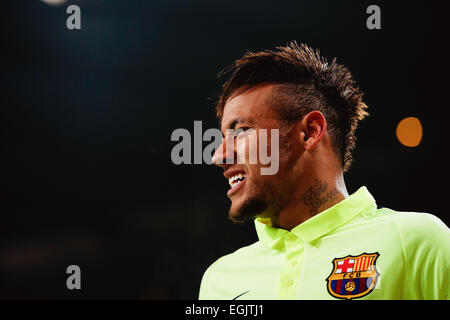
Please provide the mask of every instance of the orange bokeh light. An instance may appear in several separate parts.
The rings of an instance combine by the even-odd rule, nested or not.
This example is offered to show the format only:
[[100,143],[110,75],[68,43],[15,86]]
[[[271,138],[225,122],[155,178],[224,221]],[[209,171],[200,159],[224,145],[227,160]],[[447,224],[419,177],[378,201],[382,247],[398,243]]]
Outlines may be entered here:
[[422,125],[419,119],[415,117],[407,117],[399,122],[396,129],[396,135],[400,143],[408,147],[415,147],[419,145],[422,139],[423,134],[423,130]]

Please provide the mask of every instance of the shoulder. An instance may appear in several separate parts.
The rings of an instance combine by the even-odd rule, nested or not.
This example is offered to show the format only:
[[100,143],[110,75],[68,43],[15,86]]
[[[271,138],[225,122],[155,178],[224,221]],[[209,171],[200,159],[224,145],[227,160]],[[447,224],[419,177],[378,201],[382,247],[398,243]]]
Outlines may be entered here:
[[206,281],[214,275],[229,275],[235,272],[240,272],[244,270],[248,267],[250,268],[254,263],[257,259],[260,259],[265,256],[265,252],[266,248],[258,241],[252,244],[241,248],[229,254],[223,256],[219,258],[208,267],[203,276],[203,280]]
[[258,241],[250,245],[242,247],[233,252],[223,256],[219,258],[213,263],[208,268],[205,273],[209,273],[213,271],[218,268],[229,265],[235,265],[236,262],[239,262],[241,264],[243,259],[252,259],[252,258],[260,255],[263,248],[260,242]]
[[405,245],[436,246],[450,248],[450,229],[436,216],[429,213],[396,211],[386,208],[377,209],[377,218],[391,224],[393,224],[398,231]]
[[254,259],[252,257],[261,256],[261,245],[259,241],[247,246],[243,247],[229,254],[222,256],[212,263],[206,270],[203,275],[200,288],[199,299],[211,299],[211,292],[214,292],[214,285],[219,283],[224,285],[232,281],[237,271],[242,272],[242,267],[245,262]]
[[387,208],[381,208],[377,210],[377,216],[383,220],[392,222],[397,224],[398,226],[406,231],[416,231],[420,232],[435,231],[439,230],[447,233],[450,231],[443,221],[433,214],[421,212],[415,212],[397,211]]

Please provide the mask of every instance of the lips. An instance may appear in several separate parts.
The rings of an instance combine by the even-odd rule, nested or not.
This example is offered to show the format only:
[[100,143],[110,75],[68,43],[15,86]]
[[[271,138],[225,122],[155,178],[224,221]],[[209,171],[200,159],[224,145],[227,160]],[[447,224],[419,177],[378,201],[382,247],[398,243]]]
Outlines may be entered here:
[[245,184],[247,175],[244,170],[229,170],[223,174],[225,175],[225,176],[228,180],[230,187],[230,188],[227,193],[228,198],[229,197],[234,194],[239,190],[242,189]]

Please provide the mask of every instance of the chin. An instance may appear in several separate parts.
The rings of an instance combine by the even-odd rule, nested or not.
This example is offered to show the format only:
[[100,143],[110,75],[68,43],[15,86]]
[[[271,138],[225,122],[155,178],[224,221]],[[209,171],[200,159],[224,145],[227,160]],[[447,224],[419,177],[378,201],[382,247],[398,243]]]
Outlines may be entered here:
[[228,212],[228,216],[230,220],[236,223],[240,223],[245,222],[246,219],[244,218],[245,214],[245,211],[242,210],[242,203],[241,205],[237,205],[234,203],[233,202]]
[[233,201],[229,211],[229,219],[236,223],[242,223],[254,220],[258,216],[262,214],[268,207],[267,203],[263,199],[255,198],[249,198],[251,199],[239,200],[238,203]]

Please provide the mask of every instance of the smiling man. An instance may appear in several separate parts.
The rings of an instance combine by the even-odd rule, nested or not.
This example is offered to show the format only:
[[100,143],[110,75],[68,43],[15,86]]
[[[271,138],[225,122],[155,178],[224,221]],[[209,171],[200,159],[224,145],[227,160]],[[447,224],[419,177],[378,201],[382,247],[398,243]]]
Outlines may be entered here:
[[[423,213],[401,212],[379,207],[364,185],[349,196],[343,174],[350,168],[358,122],[368,115],[362,93],[356,85],[348,69],[334,61],[329,62],[309,47],[294,42],[285,47],[279,47],[274,51],[247,53],[222,73],[232,73],[225,83],[217,105],[217,112],[225,138],[213,157],[213,162],[224,169],[224,175],[231,185],[227,194],[231,201],[229,217],[234,222],[254,221],[259,241],[218,259],[210,266],[203,276],[199,299],[449,299],[450,231],[436,216]],[[263,130],[272,135],[277,132],[277,148],[272,149],[273,139],[266,139],[266,149],[278,151],[276,174],[266,175],[260,173],[268,164],[250,162],[252,141],[258,141]],[[239,133],[229,137],[229,130],[235,130]]]

